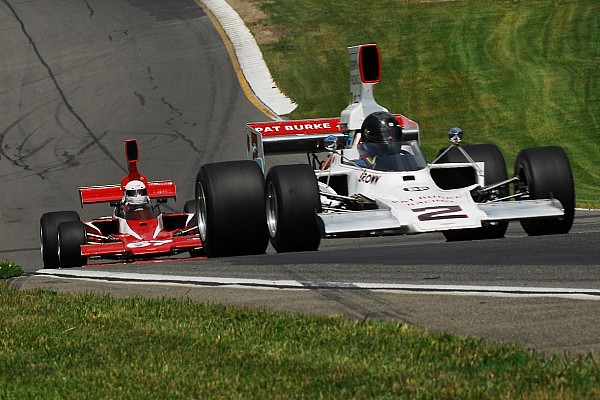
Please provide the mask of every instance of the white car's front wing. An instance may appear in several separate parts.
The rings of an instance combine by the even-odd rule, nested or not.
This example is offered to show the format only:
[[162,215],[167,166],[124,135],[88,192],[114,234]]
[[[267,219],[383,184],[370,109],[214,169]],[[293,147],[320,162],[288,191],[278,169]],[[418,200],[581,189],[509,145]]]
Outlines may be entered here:
[[[362,235],[370,233],[406,234],[430,231],[442,231],[452,229],[466,229],[466,226],[440,224],[430,229],[424,229],[410,220],[402,221],[393,214],[391,210],[377,210],[322,213],[317,214],[321,221],[325,236],[350,235]],[[532,219],[537,218],[555,218],[564,216],[562,204],[557,200],[551,199],[533,200],[509,201],[490,203],[480,203],[475,206],[486,215],[479,218],[481,223],[498,221]]]
[[330,213],[319,213],[318,215],[323,223],[326,236],[353,233],[360,234],[374,231],[391,230],[398,230],[402,228],[402,225],[398,219],[393,216],[390,210],[370,210],[368,211],[340,212]]
[[510,201],[490,203],[483,203],[478,205],[480,209],[484,211],[488,217],[487,219],[492,221],[509,220],[515,220],[540,218],[563,217],[564,211],[561,202],[555,199],[545,199],[541,200],[532,200]]

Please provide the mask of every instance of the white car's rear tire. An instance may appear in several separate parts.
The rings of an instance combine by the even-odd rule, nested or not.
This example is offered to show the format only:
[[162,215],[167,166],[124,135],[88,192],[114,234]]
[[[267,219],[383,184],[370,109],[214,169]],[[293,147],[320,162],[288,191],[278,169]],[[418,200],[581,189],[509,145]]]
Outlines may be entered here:
[[[506,165],[503,155],[497,146],[492,144],[473,144],[463,146],[463,148],[472,159],[477,162],[483,162],[485,166],[484,171],[484,185],[489,185],[507,180],[508,177]],[[508,221],[501,221],[479,228],[443,231],[443,233],[448,241],[459,241],[503,238],[508,227]],[[456,148],[452,148],[449,152],[444,155],[444,162],[468,162],[465,156]],[[509,194],[508,186],[504,185],[496,190],[494,194],[498,199]]]
[[261,170],[257,163],[249,160],[214,163],[202,166],[197,175],[195,190],[196,215],[205,253],[210,257],[219,257],[261,254],[265,253],[268,243],[268,237],[265,213],[264,180]]
[[321,211],[320,195],[316,178],[311,166],[304,164],[274,166],[270,169],[266,179],[266,200],[267,222],[271,244],[277,252],[315,251],[319,247],[321,236],[316,213]]

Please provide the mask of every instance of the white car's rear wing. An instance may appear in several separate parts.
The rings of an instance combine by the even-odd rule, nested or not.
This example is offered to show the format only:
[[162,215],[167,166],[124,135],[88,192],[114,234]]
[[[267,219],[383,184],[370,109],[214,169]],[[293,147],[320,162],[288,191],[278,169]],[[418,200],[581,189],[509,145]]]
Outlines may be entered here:
[[[247,158],[259,163],[264,171],[264,155],[269,154],[304,153],[322,152],[326,151],[324,139],[332,135],[336,137],[341,144],[347,143],[352,137],[351,131],[340,131],[340,118],[326,118],[322,119],[293,120],[247,123]],[[403,131],[404,140],[419,140],[419,129],[416,123],[402,115],[395,115]]]
[[345,142],[348,135],[340,131],[339,118],[275,121],[251,123],[247,124],[247,158],[257,162],[264,171],[265,163],[265,154],[306,153],[326,151],[324,141],[327,136],[334,135],[340,142]]
[[[372,112],[388,110],[375,101],[373,95],[373,86],[381,81],[381,60],[378,45],[374,43],[348,47],[350,66],[350,91],[352,95],[352,101],[342,112],[339,118],[331,118],[260,122],[247,124],[247,143],[248,159],[256,160],[264,171],[264,154],[299,153],[306,153],[327,151],[324,144],[324,139],[331,135],[336,136],[339,142],[348,146],[358,144],[357,134],[360,130],[364,118]],[[402,128],[405,140],[419,140],[419,128],[417,123],[401,115],[395,115]]]
[[324,119],[296,120],[263,122],[253,123],[247,124],[250,143],[256,143],[253,139],[252,135],[260,135],[263,146],[264,152],[269,153],[294,153],[314,151],[324,151],[322,144],[324,138],[330,135],[334,135],[339,138],[345,137],[344,133],[340,131],[339,122],[339,118],[328,118]]

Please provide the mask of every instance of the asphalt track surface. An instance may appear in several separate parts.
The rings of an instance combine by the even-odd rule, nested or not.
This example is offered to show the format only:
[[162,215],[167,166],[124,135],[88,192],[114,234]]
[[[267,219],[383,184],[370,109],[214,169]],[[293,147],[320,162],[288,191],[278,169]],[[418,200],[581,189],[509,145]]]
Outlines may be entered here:
[[123,139],[134,137],[140,142],[140,169],[150,180],[171,179],[178,185],[178,202],[169,204],[165,211],[177,210],[192,196],[195,173],[203,163],[245,158],[244,123],[267,118],[244,96],[222,40],[207,15],[191,0],[170,1],[167,8],[159,1],[49,1],[28,2],[0,0],[0,167],[4,203],[0,211],[0,256],[21,264],[30,275],[10,282],[20,288],[44,287],[59,291],[99,291],[119,296],[177,297],[261,307],[279,311],[341,315],[357,319],[401,320],[433,330],[443,330],[495,340],[518,342],[544,352],[600,352],[600,249],[600,211],[577,211],[575,228],[566,236],[527,237],[516,222],[511,224],[506,239],[446,244],[441,234],[376,238],[324,240],[318,252],[267,255],[217,259],[185,259],[174,261],[89,266],[78,270],[41,271],[38,232],[40,215],[49,210],[78,210],[83,219],[111,212],[105,205],[80,208],[77,187],[118,183],[125,172]]
[[177,184],[178,202],[168,204],[164,211],[181,210],[186,200],[193,198],[194,179],[198,170],[203,163],[246,158],[246,146],[243,134],[245,122],[268,119],[244,95],[221,37],[201,8],[192,0],[151,1],[125,0],[96,1],[46,0],[31,2],[0,0],[0,180],[4,201],[0,211],[0,257],[12,259],[29,270],[39,267],[39,218],[45,211],[78,210],[83,219],[111,213],[107,204],[80,209],[77,187],[119,183],[126,172],[123,140],[136,137],[140,147],[139,170],[151,180],[171,179]]

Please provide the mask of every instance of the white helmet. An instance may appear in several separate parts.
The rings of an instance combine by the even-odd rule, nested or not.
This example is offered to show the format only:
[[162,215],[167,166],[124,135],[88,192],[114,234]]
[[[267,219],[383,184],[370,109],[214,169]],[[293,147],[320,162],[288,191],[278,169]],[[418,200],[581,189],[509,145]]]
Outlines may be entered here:
[[146,187],[143,182],[137,180],[133,180],[128,182],[125,188],[124,203],[126,204],[137,205],[146,204],[150,202]]

